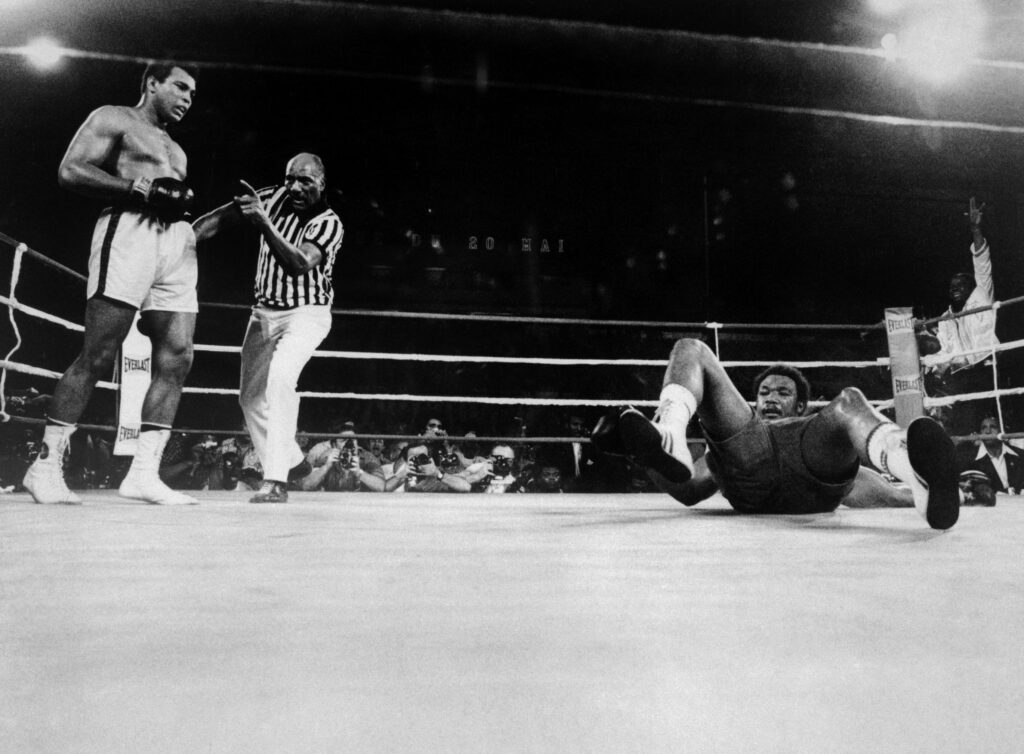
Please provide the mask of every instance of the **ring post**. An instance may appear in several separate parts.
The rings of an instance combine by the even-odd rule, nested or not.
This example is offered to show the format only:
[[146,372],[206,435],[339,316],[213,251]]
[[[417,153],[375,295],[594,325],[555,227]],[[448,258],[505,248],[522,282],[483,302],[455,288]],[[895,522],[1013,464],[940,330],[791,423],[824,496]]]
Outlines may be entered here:
[[141,422],[142,407],[151,381],[151,363],[152,351],[151,340],[139,331],[140,314],[136,313],[131,329],[125,338],[120,349],[117,375],[119,383],[117,414],[117,431],[113,455],[135,456]]
[[896,307],[885,309],[885,318],[896,419],[898,425],[905,428],[916,418],[924,415],[923,394],[923,383],[918,346],[915,334],[912,307]]

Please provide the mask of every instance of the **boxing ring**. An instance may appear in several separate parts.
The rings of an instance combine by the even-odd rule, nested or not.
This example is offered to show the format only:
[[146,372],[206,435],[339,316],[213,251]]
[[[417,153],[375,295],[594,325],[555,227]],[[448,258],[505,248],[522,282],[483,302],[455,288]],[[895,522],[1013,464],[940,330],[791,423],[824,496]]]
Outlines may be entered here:
[[[34,506],[25,492],[0,495],[0,749],[16,752],[624,751],[1013,751],[1024,741],[1024,655],[1017,631],[1024,611],[1019,543],[1024,537],[1024,505],[1019,497],[1000,496],[996,508],[963,508],[958,525],[944,534],[929,529],[913,509],[850,510],[810,516],[740,516],[718,496],[689,510],[663,495],[393,495],[374,493],[293,493],[287,506],[252,506],[237,492],[198,492],[200,506],[152,507],[98,489],[84,492],[84,506]],[[19,300],[16,273],[4,302],[11,316],[35,316],[72,331],[76,325]],[[57,374],[26,363],[31,343],[5,357],[3,370],[45,380]],[[370,400],[451,400],[450,396],[388,396]],[[15,268],[39,253],[17,244]],[[341,394],[316,393],[305,400],[334,400]],[[625,398],[599,405],[654,404]]]

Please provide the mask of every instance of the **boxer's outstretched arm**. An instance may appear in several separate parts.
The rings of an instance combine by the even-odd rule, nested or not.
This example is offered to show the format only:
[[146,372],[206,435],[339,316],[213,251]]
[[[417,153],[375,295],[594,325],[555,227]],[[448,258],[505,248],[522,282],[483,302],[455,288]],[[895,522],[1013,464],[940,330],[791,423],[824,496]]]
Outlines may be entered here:
[[241,216],[234,202],[230,202],[204,214],[192,223],[197,242],[208,240],[225,228],[239,224]]

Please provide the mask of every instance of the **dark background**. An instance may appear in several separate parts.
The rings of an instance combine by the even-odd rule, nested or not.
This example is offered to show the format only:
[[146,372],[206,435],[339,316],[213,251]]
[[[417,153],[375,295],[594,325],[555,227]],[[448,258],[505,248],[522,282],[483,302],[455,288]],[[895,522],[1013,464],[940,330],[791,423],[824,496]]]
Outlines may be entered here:
[[[327,164],[332,202],[346,224],[346,238],[336,275],[337,307],[683,321],[872,323],[887,306],[912,305],[922,317],[942,313],[950,274],[970,267],[966,204],[971,195],[986,203],[985,229],[993,247],[998,299],[1024,291],[1019,255],[1024,227],[1022,102],[1024,22],[1014,2],[977,3],[986,21],[981,59],[954,81],[936,86],[876,54],[882,33],[896,30],[917,5],[884,19],[863,2],[551,2],[503,0],[381,2],[91,2],[71,4],[46,1],[6,7],[0,45],[16,48],[43,31],[89,56],[65,60],[56,72],[36,72],[8,48],[1,58],[0,230],[82,271],[97,206],[56,187],[56,167],[73,132],[92,108],[105,103],[135,104],[142,58],[176,58],[202,63],[195,105],[175,134],[190,157],[190,178],[204,210],[229,199],[239,177],[259,186],[279,180],[287,158],[301,149],[320,153]],[[407,331],[422,350],[531,354],[537,342],[566,355],[628,356],[609,332],[580,336],[525,328],[514,338],[467,326],[414,325],[400,320],[346,328],[324,347],[377,347]],[[202,250],[200,300],[249,303],[255,241],[238,232]],[[237,342],[242,324],[227,315],[200,323],[200,342]],[[54,294],[45,275],[25,286],[80,312],[80,293]],[[662,358],[673,333],[664,330],[627,351]],[[1021,337],[1020,316],[1011,308],[999,313],[1002,339]],[[811,337],[799,345],[839,354],[850,351]],[[469,250],[469,237],[494,238],[494,249]],[[534,252],[521,251],[523,237],[532,238]],[[211,332],[231,320],[227,336]]]

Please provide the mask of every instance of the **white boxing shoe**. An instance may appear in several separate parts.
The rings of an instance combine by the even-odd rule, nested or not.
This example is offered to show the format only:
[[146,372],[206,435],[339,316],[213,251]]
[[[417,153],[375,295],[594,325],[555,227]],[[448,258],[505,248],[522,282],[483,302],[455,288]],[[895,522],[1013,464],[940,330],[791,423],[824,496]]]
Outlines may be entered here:
[[37,461],[30,465],[23,480],[23,484],[37,504],[51,504],[78,505],[82,504],[81,498],[69,489],[63,477],[62,470],[58,464]]
[[167,486],[156,473],[146,473],[134,472],[130,470],[119,487],[119,495],[123,497],[142,500],[150,504],[163,505],[193,505],[198,504],[198,500],[188,495]]

